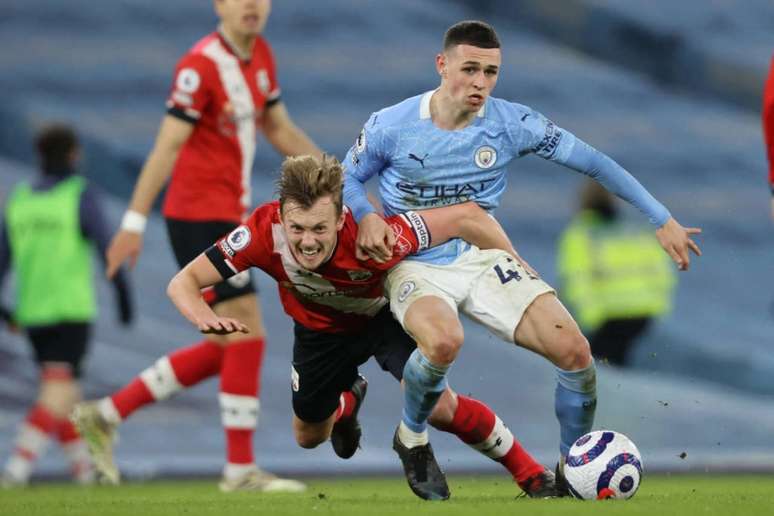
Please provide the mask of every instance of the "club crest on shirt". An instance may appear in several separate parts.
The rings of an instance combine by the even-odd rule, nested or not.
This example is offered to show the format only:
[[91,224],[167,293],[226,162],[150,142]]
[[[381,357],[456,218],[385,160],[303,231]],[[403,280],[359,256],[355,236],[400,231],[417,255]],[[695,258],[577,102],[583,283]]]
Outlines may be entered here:
[[373,272],[366,270],[348,270],[347,273],[352,281],[365,281],[369,279],[373,276]]
[[258,90],[265,96],[269,95],[270,87],[270,83],[267,71],[264,69],[259,69],[256,75]]
[[496,150],[492,146],[485,145],[478,148],[475,152],[474,158],[475,162],[478,167],[483,169],[487,169],[493,166],[496,162],[497,158],[497,154]]
[[250,230],[245,226],[243,225],[238,227],[230,233],[227,238],[227,242],[232,249],[236,252],[241,250],[248,246],[251,239]]

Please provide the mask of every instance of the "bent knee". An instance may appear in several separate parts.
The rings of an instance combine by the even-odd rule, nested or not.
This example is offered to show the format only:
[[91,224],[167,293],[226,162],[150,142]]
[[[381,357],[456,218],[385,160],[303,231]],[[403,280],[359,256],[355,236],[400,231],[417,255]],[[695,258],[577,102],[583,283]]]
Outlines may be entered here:
[[326,438],[321,438],[321,436],[313,434],[299,434],[297,433],[295,437],[298,445],[302,448],[307,449],[311,449],[315,448],[327,440]]
[[592,357],[589,343],[580,331],[575,331],[564,334],[561,339],[560,351],[555,364],[559,368],[570,371],[574,371],[587,368],[592,362]]
[[422,346],[422,350],[431,363],[439,365],[449,365],[455,360],[464,342],[464,334],[461,327],[457,328],[439,329],[434,336],[430,339]]

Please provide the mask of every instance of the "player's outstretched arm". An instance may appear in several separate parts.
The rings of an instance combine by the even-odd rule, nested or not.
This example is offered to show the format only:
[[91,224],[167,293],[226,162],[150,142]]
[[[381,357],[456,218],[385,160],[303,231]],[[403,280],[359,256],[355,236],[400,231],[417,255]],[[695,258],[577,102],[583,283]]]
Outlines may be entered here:
[[173,277],[167,288],[167,294],[180,312],[184,316],[203,333],[224,335],[237,332],[248,333],[248,327],[236,319],[218,316],[203,299],[201,295],[201,289],[219,282],[224,279],[206,255],[202,253]]
[[669,218],[665,224],[656,230],[656,236],[663,249],[665,250],[678,266],[679,270],[684,271],[688,270],[690,263],[690,255],[689,251],[691,251],[697,256],[701,256],[701,251],[697,244],[691,239],[691,235],[700,234],[702,230],[699,228],[685,228],[678,223],[674,218]]
[[268,109],[263,118],[263,128],[264,136],[278,152],[284,156],[290,156],[311,155],[318,158],[322,157],[323,153],[304,131],[295,125],[283,103],[279,101]]
[[130,267],[134,267],[142,249],[142,239],[146,219],[159,193],[169,178],[181,147],[187,141],[194,129],[194,125],[170,115],[166,115],[163,119],[153,148],[142,169],[134,189],[130,203],[119,230],[114,236],[106,252],[107,267],[105,272],[109,278],[113,277],[122,265],[128,260]]

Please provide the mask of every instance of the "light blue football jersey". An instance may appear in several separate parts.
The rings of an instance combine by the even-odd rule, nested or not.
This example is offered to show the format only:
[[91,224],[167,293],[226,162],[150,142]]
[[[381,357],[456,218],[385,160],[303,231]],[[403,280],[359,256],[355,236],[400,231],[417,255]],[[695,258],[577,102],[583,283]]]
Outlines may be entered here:
[[[529,107],[490,96],[473,122],[465,128],[452,131],[440,129],[433,123],[430,114],[430,100],[434,91],[429,91],[377,112],[371,116],[344,160],[345,176],[344,200],[358,220],[374,209],[367,200],[364,185],[374,175],[379,175],[379,192],[386,215],[447,205],[473,200],[486,210],[494,210],[499,204],[501,196],[507,185],[507,172],[514,159],[531,153],[567,166],[596,178],[606,187],[644,211],[654,224],[661,225],[669,218],[669,213],[627,172],[613,161]],[[457,239],[410,257],[419,260],[439,264],[450,263],[469,246],[464,242]]]

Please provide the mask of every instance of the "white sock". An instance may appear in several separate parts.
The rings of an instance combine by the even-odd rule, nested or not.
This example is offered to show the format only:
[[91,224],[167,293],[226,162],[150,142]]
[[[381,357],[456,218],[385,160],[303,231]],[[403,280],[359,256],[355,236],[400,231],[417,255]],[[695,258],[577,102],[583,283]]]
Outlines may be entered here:
[[406,426],[402,420],[398,428],[398,437],[401,443],[408,448],[412,448],[428,444],[429,441],[427,429],[420,433],[415,432]]
[[63,451],[70,461],[75,479],[82,484],[89,484],[94,482],[95,474],[86,443],[82,439],[78,439],[62,446]]
[[14,454],[7,462],[5,468],[4,476],[8,477],[13,483],[26,484],[29,480],[34,466],[34,462],[21,456],[22,455]]
[[119,425],[122,421],[121,417],[111,398],[110,397],[106,397],[99,400],[97,407],[99,411],[102,416],[107,422],[115,425]]
[[256,469],[256,465],[251,463],[247,464],[241,464],[227,463],[224,468],[223,473],[225,479],[229,480],[233,480],[242,477],[248,473]]

